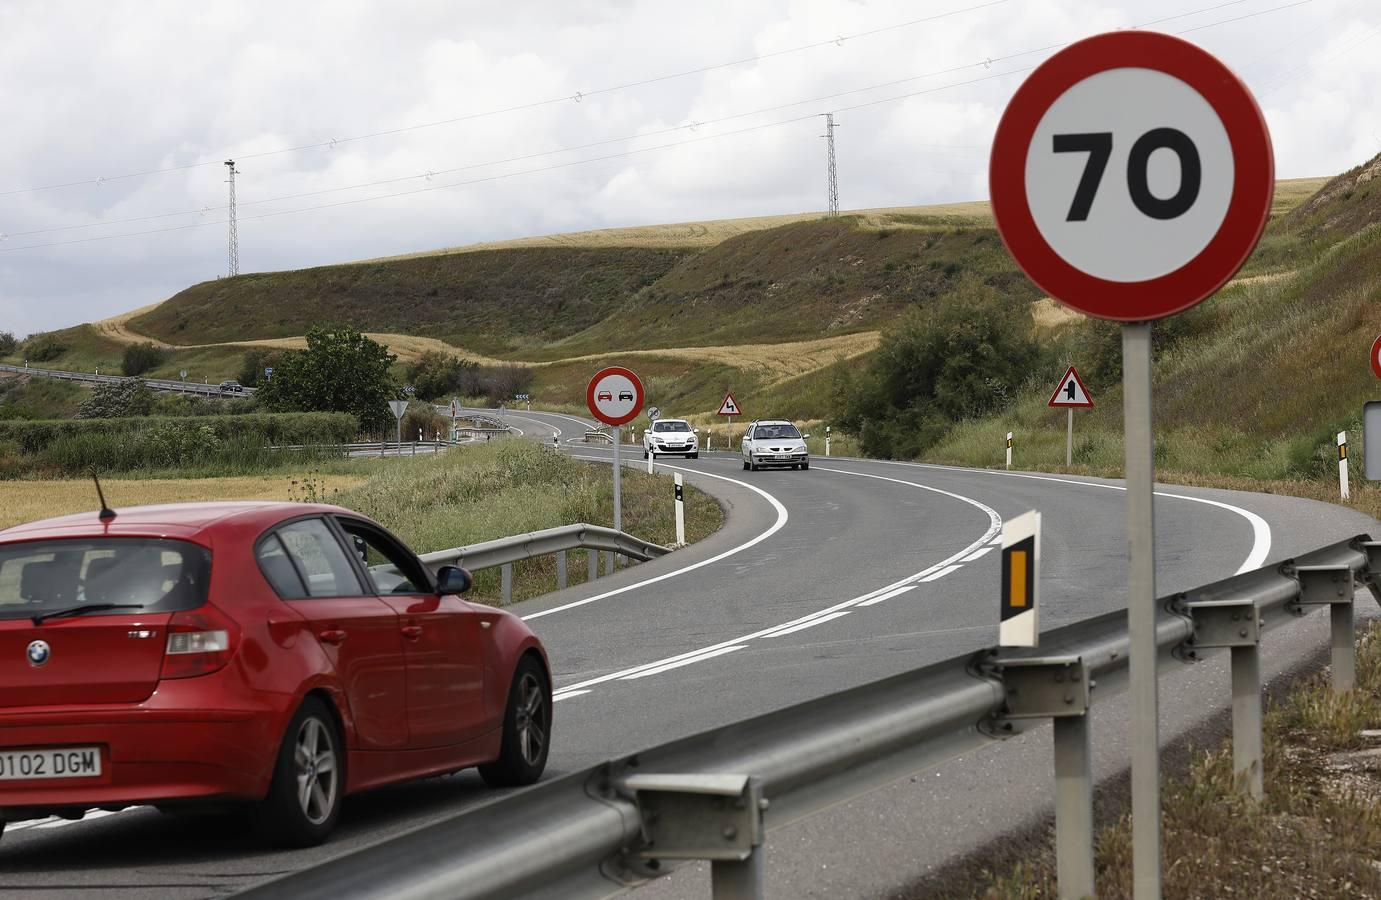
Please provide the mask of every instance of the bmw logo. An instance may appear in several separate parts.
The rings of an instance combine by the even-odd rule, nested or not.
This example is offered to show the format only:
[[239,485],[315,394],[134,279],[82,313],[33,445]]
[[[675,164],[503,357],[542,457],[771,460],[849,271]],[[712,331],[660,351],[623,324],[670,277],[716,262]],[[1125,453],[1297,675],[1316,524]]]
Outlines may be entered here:
[[27,650],[27,658],[31,666],[40,667],[46,664],[50,658],[51,652],[50,646],[46,641],[40,640],[35,640],[28,645]]

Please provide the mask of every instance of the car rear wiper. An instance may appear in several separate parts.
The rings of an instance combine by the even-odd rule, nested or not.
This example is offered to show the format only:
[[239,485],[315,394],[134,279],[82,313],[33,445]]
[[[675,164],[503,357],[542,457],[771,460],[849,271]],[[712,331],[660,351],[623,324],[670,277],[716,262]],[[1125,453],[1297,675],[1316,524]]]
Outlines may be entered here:
[[102,603],[98,604],[88,604],[39,614],[31,617],[34,625],[40,625],[46,620],[78,615],[86,612],[105,611],[119,609],[143,609],[145,604],[123,604]]

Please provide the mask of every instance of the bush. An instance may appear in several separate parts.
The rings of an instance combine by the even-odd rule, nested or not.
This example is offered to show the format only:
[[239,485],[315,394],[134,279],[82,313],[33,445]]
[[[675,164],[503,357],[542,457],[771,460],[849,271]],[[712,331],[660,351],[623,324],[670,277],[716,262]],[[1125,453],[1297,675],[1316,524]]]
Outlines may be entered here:
[[936,443],[957,422],[993,411],[1011,399],[1040,358],[1040,349],[1032,337],[1028,304],[1014,302],[973,276],[964,276],[954,290],[924,308],[912,308],[883,333],[882,341],[866,370],[854,378],[844,369],[836,386],[836,422],[841,430],[858,435],[864,454],[888,458],[914,458]]
[[76,415],[77,419],[106,419],[148,415],[152,410],[154,403],[154,394],[142,379],[132,378],[123,381],[98,383],[92,390],[91,395],[83,400]]
[[[93,467],[106,472],[142,470],[218,462],[256,463],[276,452],[264,449],[270,445],[335,444],[350,442],[358,431],[357,421],[348,414],[331,413],[253,414],[188,418],[152,417],[25,421],[0,421],[0,448],[14,447],[25,472],[80,474]],[[3,475],[23,474],[4,469]]]
[[402,420],[402,440],[407,441],[416,440],[420,428],[423,440],[433,440],[438,433],[448,438],[450,427],[450,420],[437,412],[435,407],[429,403],[414,401],[409,406]]
[[121,367],[123,375],[134,376],[143,375],[164,362],[167,356],[166,351],[150,342],[142,342],[128,345],[124,350]]
[[245,353],[238,380],[242,385],[249,387],[256,387],[264,377],[264,369],[269,368],[277,368],[282,355],[280,351],[261,348],[253,348]]
[[258,388],[257,397],[264,408],[280,412],[295,411],[346,412],[353,414],[364,428],[375,430],[392,424],[393,417],[386,403],[400,396],[389,370],[396,358],[382,345],[349,327],[333,329],[316,326],[306,334],[307,349],[285,351],[272,378]]
[[67,346],[51,334],[43,333],[38,333],[27,338],[22,345],[23,356],[29,363],[40,363],[50,361],[60,356],[68,350]]
[[425,351],[407,367],[407,379],[415,389],[417,396],[422,399],[447,399],[453,395],[466,393],[464,388],[473,383],[479,370],[478,364],[440,351]]
[[4,331],[0,331],[0,356],[8,356],[14,353],[18,346],[18,342],[15,336],[12,332]]

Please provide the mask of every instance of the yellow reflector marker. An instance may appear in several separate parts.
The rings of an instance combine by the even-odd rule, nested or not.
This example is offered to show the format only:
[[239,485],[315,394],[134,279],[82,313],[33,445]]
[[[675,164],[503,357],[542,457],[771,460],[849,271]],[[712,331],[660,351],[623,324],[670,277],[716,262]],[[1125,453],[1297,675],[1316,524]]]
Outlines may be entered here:
[[1010,605],[1015,608],[1022,608],[1028,605],[1027,589],[1028,554],[1024,549],[1010,552]]

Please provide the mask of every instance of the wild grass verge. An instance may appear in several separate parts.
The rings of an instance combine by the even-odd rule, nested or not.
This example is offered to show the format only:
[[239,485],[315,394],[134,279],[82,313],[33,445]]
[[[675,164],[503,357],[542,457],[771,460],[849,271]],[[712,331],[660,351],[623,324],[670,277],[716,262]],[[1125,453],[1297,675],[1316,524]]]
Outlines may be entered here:
[[[1381,898],[1381,744],[1368,732],[1381,726],[1381,626],[1372,622],[1358,640],[1357,688],[1334,695],[1325,672],[1315,672],[1269,704],[1265,722],[1265,801],[1259,804],[1245,800],[1235,789],[1229,740],[1209,749],[1192,751],[1187,773],[1167,781],[1163,789],[1164,896],[1168,898],[1210,897],[1289,898],[1314,897]],[[989,900],[1041,900],[1058,896],[1051,839],[1027,846],[1024,862],[999,861],[963,889],[926,890],[925,896],[974,897]],[[1124,813],[1099,833],[1096,843],[1097,888],[1099,897],[1118,898],[1132,896],[1130,818]]]
[[[397,461],[360,486],[329,496],[328,501],[361,511],[389,527],[419,553],[467,545],[526,532],[580,522],[612,527],[613,513],[611,467],[577,461],[528,441],[511,440],[453,451],[431,458]],[[635,536],[668,546],[675,542],[672,476],[626,470],[623,479],[623,529]],[[543,557],[514,564],[514,600],[521,600],[556,589],[555,557]],[[686,539],[692,543],[716,531],[722,523],[722,510],[714,499],[688,485],[686,492]],[[498,603],[500,572],[496,569],[476,573],[476,585],[469,597],[483,602]],[[568,568],[570,585],[586,581],[587,568],[585,551],[572,552]]]

